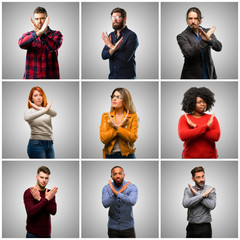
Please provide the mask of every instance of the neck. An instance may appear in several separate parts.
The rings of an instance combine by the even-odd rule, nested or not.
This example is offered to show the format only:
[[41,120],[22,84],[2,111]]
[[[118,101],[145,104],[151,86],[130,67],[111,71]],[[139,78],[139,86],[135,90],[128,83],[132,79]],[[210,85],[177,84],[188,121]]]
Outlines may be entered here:
[[126,27],[126,25],[122,25],[124,26],[120,29],[116,30],[117,32],[117,36],[119,36],[121,31]]
[[45,189],[45,187],[43,188],[37,184],[36,183],[35,188],[41,191],[44,191]]
[[191,115],[198,118],[199,117],[203,116],[204,112],[203,113],[195,112]]
[[120,115],[124,114],[124,108],[123,107],[121,108],[115,109],[115,111],[116,115]]

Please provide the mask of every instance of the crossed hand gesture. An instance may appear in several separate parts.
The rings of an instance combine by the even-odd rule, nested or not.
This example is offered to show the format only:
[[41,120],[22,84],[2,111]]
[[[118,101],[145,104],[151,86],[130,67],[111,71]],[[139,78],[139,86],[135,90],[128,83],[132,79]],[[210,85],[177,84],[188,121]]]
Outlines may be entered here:
[[124,125],[127,121],[128,116],[129,112],[128,110],[127,113],[123,120],[118,124],[116,124],[110,114],[109,112],[108,115],[110,119],[109,123],[113,126],[112,127],[118,130],[119,127]]
[[[197,125],[191,120],[188,118],[187,114],[185,114],[186,119],[189,126],[193,128],[196,128]],[[215,113],[213,113],[207,123],[208,127],[210,127],[212,125],[214,116],[215,116]]]
[[110,179],[109,181],[109,185],[113,193],[117,196],[118,193],[122,193],[126,190],[130,183],[130,181],[129,181],[118,191],[116,191]]
[[112,55],[120,46],[123,41],[123,37],[122,37],[117,41],[115,45],[112,44],[111,34],[109,37],[106,31],[105,34],[103,31],[102,34],[102,38],[106,46],[108,46],[110,50],[109,51],[110,55]]
[[201,27],[199,27],[200,33],[201,38],[205,41],[210,42],[211,40],[211,35],[215,32],[216,28],[214,25],[206,34]]
[[[214,189],[214,187],[211,188],[207,190],[203,193],[202,194],[203,199],[204,198],[208,196],[208,194],[210,194]],[[195,196],[197,192],[190,184],[189,184],[188,185],[191,191]]]
[[47,17],[44,23],[41,28],[42,29],[39,29],[31,17],[30,15],[30,20],[32,26],[33,26],[35,33],[36,31],[37,36],[40,36],[46,32],[48,28],[49,22],[49,16]]

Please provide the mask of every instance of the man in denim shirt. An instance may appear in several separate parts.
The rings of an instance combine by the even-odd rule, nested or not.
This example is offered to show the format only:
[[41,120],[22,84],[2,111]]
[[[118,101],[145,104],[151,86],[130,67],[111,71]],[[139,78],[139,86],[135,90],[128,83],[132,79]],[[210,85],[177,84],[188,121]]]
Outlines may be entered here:
[[191,171],[192,175],[192,179],[196,185],[192,187],[189,183],[187,188],[185,188],[183,201],[182,203],[185,208],[188,208],[187,220],[189,221],[187,228],[186,227],[187,233],[187,238],[211,238],[212,236],[211,222],[212,220],[210,212],[215,208],[216,204],[216,193],[214,187],[209,186],[205,184],[205,173],[203,167],[200,166],[195,168]]
[[109,184],[105,185],[102,191],[102,203],[105,208],[110,207],[109,212],[108,230],[108,234],[109,238],[135,238],[134,221],[132,208],[136,203],[138,196],[138,190],[136,186],[129,181],[127,182],[124,181],[125,174],[123,168],[119,166],[116,166],[111,169],[111,177],[113,181],[112,183],[109,179]]
[[127,28],[126,23],[126,10],[119,8],[114,8],[111,13],[112,26],[115,31],[110,33],[108,36],[107,32],[102,32],[102,38],[105,44],[105,45],[102,51],[102,57],[104,60],[109,59],[110,73],[108,77],[110,79],[136,79],[136,70],[135,53],[136,49],[139,45],[137,36],[134,32]]

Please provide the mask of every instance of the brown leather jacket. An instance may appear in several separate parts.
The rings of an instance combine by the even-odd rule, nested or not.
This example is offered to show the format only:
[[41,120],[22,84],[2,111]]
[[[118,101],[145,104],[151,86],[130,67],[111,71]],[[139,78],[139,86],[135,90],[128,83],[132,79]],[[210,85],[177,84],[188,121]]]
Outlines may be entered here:
[[[131,114],[130,112],[128,115],[127,120],[124,125],[117,130],[112,127],[109,116],[107,112],[105,112],[102,116],[100,130],[100,137],[101,141],[105,144],[103,151],[103,157],[104,159],[106,154],[111,154],[111,152],[113,148],[116,141],[117,136],[118,137],[120,145],[121,150],[121,154],[124,156],[128,156],[127,155],[135,152],[134,143],[137,139],[138,122],[138,118],[136,113]],[[116,121],[115,112],[115,110],[110,113],[110,114],[114,121]],[[126,112],[125,111],[124,114],[124,118],[126,114]]]

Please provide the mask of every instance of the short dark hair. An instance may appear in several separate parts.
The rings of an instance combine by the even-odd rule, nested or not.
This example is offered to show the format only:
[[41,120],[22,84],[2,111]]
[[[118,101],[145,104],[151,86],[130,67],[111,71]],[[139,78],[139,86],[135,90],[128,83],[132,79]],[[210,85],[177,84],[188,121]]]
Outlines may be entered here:
[[112,171],[116,168],[121,168],[124,173],[124,169],[120,166],[115,166],[111,169],[111,173],[112,175]]
[[197,167],[196,166],[193,170],[192,168],[191,175],[192,173],[192,177],[194,177],[196,172],[204,172],[205,174],[204,168],[201,166]]
[[111,17],[112,15],[112,14],[117,12],[120,13],[122,14],[120,15],[124,18],[125,18],[127,14],[125,10],[121,8],[117,7],[118,8],[114,8],[111,13]]
[[195,111],[196,103],[196,98],[199,97],[203,99],[206,102],[207,106],[206,111],[211,110],[211,109],[215,102],[214,93],[209,90],[208,88],[204,87],[196,88],[198,87],[193,87],[189,89],[184,93],[184,97],[181,104],[182,104],[182,110],[187,113],[190,114]]
[[188,9],[186,16],[186,21],[188,18],[188,14],[191,12],[196,12],[198,17],[199,22],[202,18],[203,18],[201,14],[201,12],[198,8],[194,7],[190,7],[192,8]]
[[47,16],[46,17],[48,16],[46,9],[42,7],[38,7],[34,10],[33,14],[38,13],[43,13]]
[[50,175],[51,173],[49,168],[45,166],[42,166],[38,168],[37,173],[38,174],[41,172],[43,172]]

